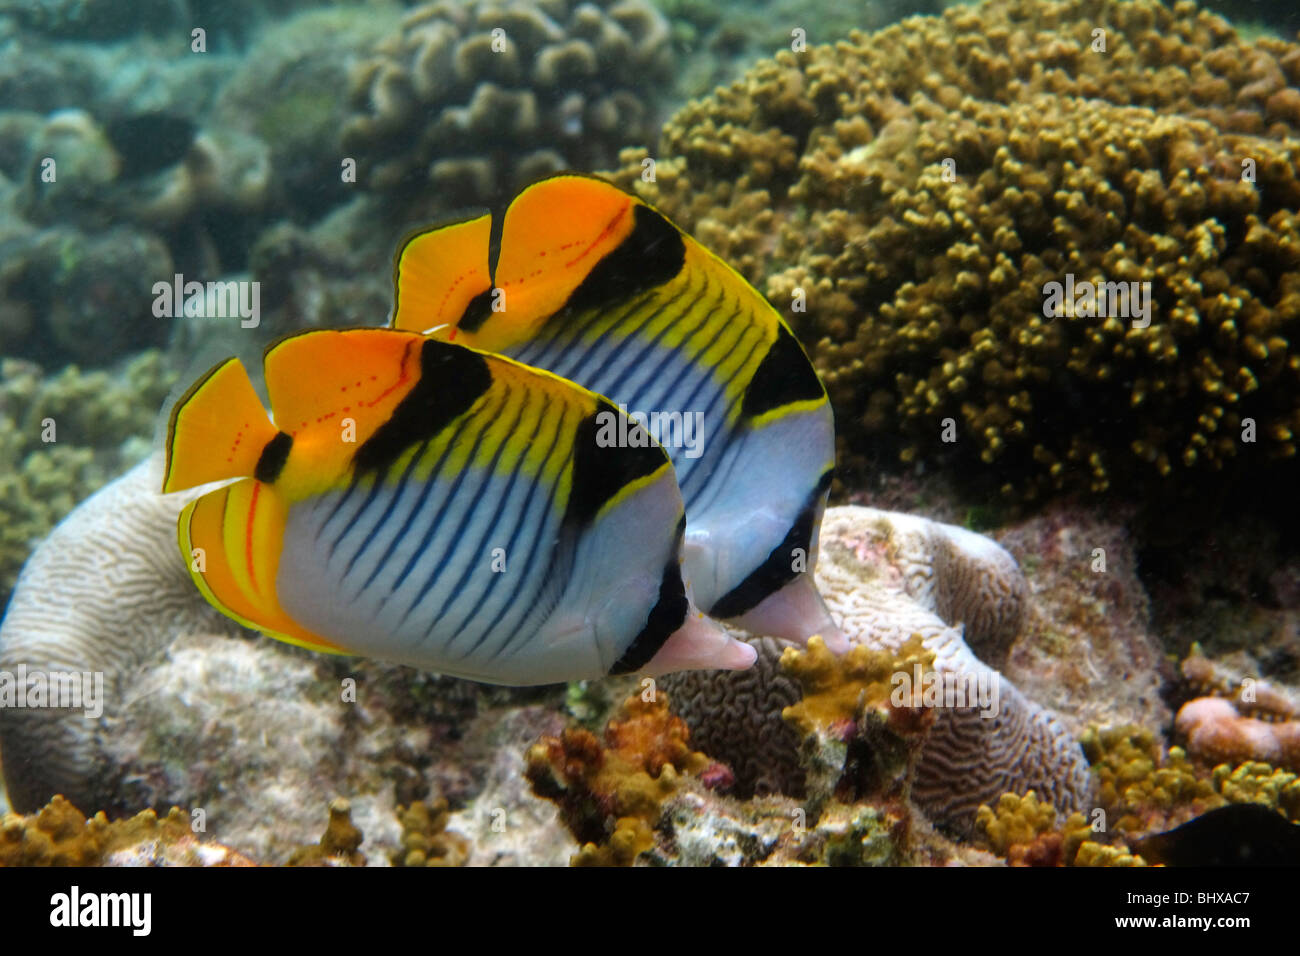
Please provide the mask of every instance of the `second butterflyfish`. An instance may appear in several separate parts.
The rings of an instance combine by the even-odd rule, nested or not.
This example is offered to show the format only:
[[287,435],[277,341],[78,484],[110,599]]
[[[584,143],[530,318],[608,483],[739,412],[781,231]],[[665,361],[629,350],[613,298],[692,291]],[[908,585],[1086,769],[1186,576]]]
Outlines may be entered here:
[[396,259],[394,327],[499,353],[544,368],[618,402],[668,448],[686,507],[685,570],[700,607],[714,617],[732,620],[754,632],[799,641],[818,633],[837,651],[847,644],[813,583],[819,533],[835,461],[832,406],[810,360],[778,312],[742,277],[651,206],[594,177],[563,173],[528,187],[508,206],[494,238],[492,215],[482,215],[422,232],[405,243]]
[[695,608],[681,576],[684,506],[667,453],[654,443],[615,448],[596,440],[600,413],[623,414],[605,399],[564,379],[493,354],[389,328],[302,332],[271,346],[263,360],[273,417],[267,414],[241,362],[231,358],[212,369],[174,406],[168,431],[163,492],[227,481],[189,504],[179,517],[179,544],[197,587],[225,615],[271,636],[322,651],[367,655],[490,683],[541,684],[630,672],[659,673],[696,668],[745,668],[754,661],[754,649],[727,636]]

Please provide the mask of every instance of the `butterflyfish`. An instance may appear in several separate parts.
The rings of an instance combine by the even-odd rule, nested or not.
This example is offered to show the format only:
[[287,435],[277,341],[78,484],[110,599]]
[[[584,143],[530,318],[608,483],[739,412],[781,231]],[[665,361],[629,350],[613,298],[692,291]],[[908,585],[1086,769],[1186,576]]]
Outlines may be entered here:
[[693,606],[681,573],[684,507],[668,456],[659,446],[606,447],[596,440],[596,416],[615,409],[608,401],[561,378],[496,355],[394,329],[299,332],[269,347],[262,361],[272,414],[268,414],[238,358],[220,363],[199,380],[172,409],[167,438],[164,493],[225,481],[184,508],[177,524],[180,547],[197,588],[224,614],[272,637],[322,651],[372,656],[492,684],[541,684],[638,671],[651,674],[699,667],[744,668],[755,659],[752,648],[727,636]]
[[684,567],[700,607],[711,616],[730,620],[758,633],[799,641],[818,633],[837,651],[847,646],[813,582],[819,530],[834,467],[834,423],[827,394],[808,356],[778,312],[742,277],[651,206],[595,177],[563,173],[523,189],[498,223],[490,213],[429,230],[408,240],[396,256],[394,327],[503,354],[562,376],[614,400],[668,449],[676,471],[687,514]]

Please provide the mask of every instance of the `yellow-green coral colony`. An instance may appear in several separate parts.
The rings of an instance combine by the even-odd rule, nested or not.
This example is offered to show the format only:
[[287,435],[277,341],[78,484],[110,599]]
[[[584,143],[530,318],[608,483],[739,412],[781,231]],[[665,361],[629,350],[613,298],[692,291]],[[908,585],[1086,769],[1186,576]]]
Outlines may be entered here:
[[[903,460],[975,460],[1011,498],[1030,497],[1066,487],[1107,491],[1119,481],[1166,478],[1294,457],[1300,425],[1300,164],[1299,54],[1295,45],[1269,38],[1242,42],[1225,22],[1191,4],[1014,1],[950,9],[942,16],[763,61],[740,81],[684,108],[664,129],[655,183],[640,182],[641,153],[628,153],[621,180],[688,226],[762,288],[808,343],[834,402],[852,465],[890,445]],[[1074,281],[1151,283],[1149,325],[1136,317],[1044,316],[1046,285]],[[1106,29],[1107,54],[1092,52],[1093,29]]]

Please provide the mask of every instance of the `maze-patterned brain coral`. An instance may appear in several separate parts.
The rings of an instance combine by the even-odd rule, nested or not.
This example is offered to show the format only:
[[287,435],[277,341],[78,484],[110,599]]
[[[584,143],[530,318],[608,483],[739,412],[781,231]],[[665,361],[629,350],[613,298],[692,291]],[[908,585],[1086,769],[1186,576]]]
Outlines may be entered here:
[[[1300,45],[1266,37],[1244,43],[1224,21],[1183,0],[1170,8],[1151,0],[998,0],[761,62],[736,83],[684,108],[664,129],[655,184],[640,181],[642,155],[627,153],[619,179],[672,216],[762,288],[807,342],[835,403],[848,469],[869,449],[892,446],[901,459],[972,463],[1011,499],[1033,498],[1072,487],[1104,492],[1130,480],[1168,483],[1241,464],[1295,457],[1300,421],[1300,109]],[[1074,282],[1149,283],[1149,316],[1112,306],[1103,316],[1046,309],[1046,284]]]
[[445,206],[501,199],[536,177],[567,167],[587,169],[610,165],[623,145],[652,141],[656,132],[654,102],[669,87],[673,60],[668,22],[645,0],[503,2],[442,0],[412,10],[397,33],[381,42],[355,73],[352,91],[355,114],[343,130],[343,148],[358,160],[359,178],[378,191],[414,197],[433,189],[453,197]]

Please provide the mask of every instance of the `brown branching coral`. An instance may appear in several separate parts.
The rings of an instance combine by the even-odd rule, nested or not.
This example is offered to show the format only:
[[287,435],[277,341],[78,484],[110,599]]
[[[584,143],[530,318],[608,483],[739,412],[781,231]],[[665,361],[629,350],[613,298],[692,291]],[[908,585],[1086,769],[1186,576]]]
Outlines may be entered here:
[[397,33],[381,43],[355,73],[352,92],[354,114],[343,130],[343,147],[358,158],[360,176],[374,189],[412,199],[442,193],[441,208],[500,199],[531,180],[564,167],[593,168],[612,163],[620,146],[653,139],[653,105],[671,73],[672,52],[667,21],[645,0],[525,3],[437,1],[412,10]]
[[1050,804],[1039,801],[1033,790],[1022,796],[1011,793],[1004,794],[994,807],[982,806],[977,815],[976,825],[982,841],[1012,866],[1052,867],[1058,866],[1146,866],[1141,856],[1130,853],[1127,848],[1108,844],[1092,839],[1095,834],[1082,813],[1072,813],[1058,828],[1056,811]]
[[446,829],[449,818],[448,802],[440,797],[431,804],[416,800],[408,807],[398,807],[398,816],[402,826],[402,848],[390,856],[394,866],[463,866],[469,855],[469,841],[458,833]]
[[[895,652],[856,644],[843,657],[832,654],[819,636],[811,638],[805,651],[786,647],[779,662],[783,671],[797,681],[804,691],[801,701],[784,709],[782,716],[801,735],[805,772],[810,776],[808,793],[814,811],[820,811],[821,799],[832,794],[846,803],[865,797],[906,802],[923,747],[936,714],[922,702],[922,690],[926,674],[932,675],[935,653],[927,650],[918,634]],[[905,675],[911,693],[899,694],[896,674]]]
[[328,804],[329,819],[325,831],[317,844],[300,848],[291,855],[286,865],[293,866],[364,866],[367,858],[359,851],[364,836],[351,820],[351,803],[343,798],[336,798]]
[[[1201,476],[1234,464],[1293,458],[1300,424],[1300,238],[1300,114],[1294,109],[1300,47],[1271,38],[1243,43],[1226,23],[1183,0],[1170,9],[1152,0],[995,0],[759,63],[738,83],[685,107],[663,131],[655,182],[641,181],[641,154],[627,154],[620,180],[671,215],[763,289],[807,342],[835,403],[846,463],[901,434],[896,451],[905,460],[970,461],[1010,499],[1032,498],[1070,487],[1103,492],[1125,481]],[[1150,297],[1148,312],[1136,301],[1049,308],[1048,283],[1125,283],[1123,290]]]
[[670,712],[666,694],[654,693],[628,697],[619,716],[607,723],[604,742],[585,729],[568,728],[558,737],[544,737],[528,751],[526,774],[535,794],[558,803],[564,820],[582,846],[572,860],[575,865],[631,865],[637,856],[653,844],[652,829],[659,818],[662,802],[676,791],[682,774],[701,774],[711,765],[708,757],[689,748],[689,734],[685,722]]
[[62,796],[56,796],[40,811],[29,816],[9,813],[0,821],[0,866],[184,865],[189,866],[233,866],[254,865],[252,861],[233,850],[215,843],[201,841],[192,829],[191,816],[176,806],[161,820],[151,809],[127,819],[111,821],[101,812],[88,819]]

